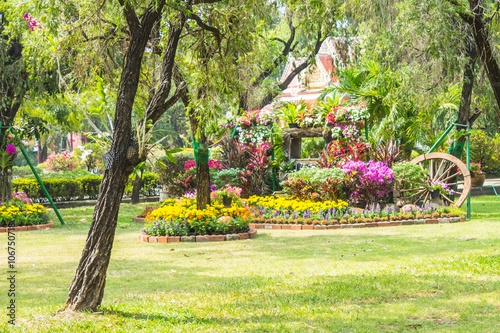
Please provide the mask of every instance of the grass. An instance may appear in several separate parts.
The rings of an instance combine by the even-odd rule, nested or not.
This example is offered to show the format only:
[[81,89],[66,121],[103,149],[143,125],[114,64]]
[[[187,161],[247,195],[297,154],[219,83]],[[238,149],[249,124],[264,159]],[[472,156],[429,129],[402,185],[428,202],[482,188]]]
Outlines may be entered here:
[[[468,223],[316,231],[260,230],[256,239],[232,242],[209,243],[147,244],[137,241],[142,226],[129,221],[146,205],[122,205],[102,309],[97,313],[68,314],[57,312],[64,306],[69,286],[81,254],[92,216],[92,207],[61,210],[67,224],[50,230],[17,233],[17,328],[6,325],[7,287],[5,272],[0,282],[0,330],[18,332],[185,332],[404,332],[408,331],[447,332],[500,332],[500,200],[495,197],[473,198],[474,219]],[[0,265],[7,271],[6,252],[5,248],[0,257]],[[0,236],[6,248],[6,233]]]

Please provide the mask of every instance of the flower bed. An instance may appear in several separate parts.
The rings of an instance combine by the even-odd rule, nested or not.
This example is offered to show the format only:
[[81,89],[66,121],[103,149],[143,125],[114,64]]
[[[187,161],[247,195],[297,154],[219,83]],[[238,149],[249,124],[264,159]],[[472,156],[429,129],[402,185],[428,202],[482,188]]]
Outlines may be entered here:
[[225,235],[249,232],[248,223],[251,217],[251,212],[247,206],[241,201],[237,199],[233,201],[233,206],[225,209],[219,200],[214,200],[213,204],[202,210],[196,209],[196,200],[189,198],[183,198],[179,199],[166,199],[159,208],[149,213],[146,217],[146,223],[142,233],[146,236],[165,236],[176,237],[189,236],[212,235]]
[[41,205],[37,204],[33,204],[26,194],[23,192],[15,192],[5,201],[0,204],[0,227],[17,227],[39,225],[45,225],[48,221],[48,211]]
[[347,203],[341,200],[335,201],[316,202],[309,200],[297,200],[284,198],[262,197],[252,197],[247,201],[252,205],[253,213],[253,218],[252,222],[259,224],[290,225],[298,225],[311,226],[311,228],[295,228],[298,229],[311,229],[315,225],[323,225],[360,224],[384,222],[418,221],[418,223],[425,223],[426,220],[432,220],[431,223],[440,218],[455,218],[454,222],[458,222],[456,218],[460,219],[461,212],[456,208],[445,206],[441,206],[437,207],[430,204],[420,207],[413,205],[404,206],[402,210],[398,212],[394,205],[388,205],[383,208],[378,204],[373,204],[363,209],[347,209]]

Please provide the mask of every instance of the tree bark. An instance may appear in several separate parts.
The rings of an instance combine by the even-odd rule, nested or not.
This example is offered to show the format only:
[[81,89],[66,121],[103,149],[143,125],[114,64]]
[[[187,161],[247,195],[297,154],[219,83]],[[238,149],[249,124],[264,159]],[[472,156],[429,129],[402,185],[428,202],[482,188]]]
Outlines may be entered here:
[[[496,60],[494,57],[488,34],[487,28],[484,21],[484,9],[479,0],[469,0],[469,7],[472,14],[463,13],[459,12],[459,16],[467,23],[470,25],[474,39],[486,73],[494,94],[498,106],[500,107],[500,69]],[[452,3],[456,4],[454,0]]]
[[142,178],[138,175],[136,174],[133,184],[133,186],[131,198],[131,204],[137,204],[139,203],[140,195],[140,191],[143,185],[143,183]]
[[76,311],[84,309],[96,310],[100,305],[103,299],[107,270],[110,260],[119,209],[124,190],[129,176],[132,170],[122,168],[120,164],[114,163],[111,169],[106,170],[100,187],[99,198],[95,208],[93,219],[83,252],[75,276],[71,285],[65,308]]
[[[464,66],[463,85],[461,95],[461,101],[458,112],[458,123],[465,125],[470,121],[470,108],[475,76],[474,71],[475,66],[478,54],[476,44],[472,35],[471,29],[468,29],[465,41],[465,48],[466,62]],[[466,137],[464,136],[460,138],[459,137],[458,142],[465,142]],[[457,130],[463,129],[462,127]]]

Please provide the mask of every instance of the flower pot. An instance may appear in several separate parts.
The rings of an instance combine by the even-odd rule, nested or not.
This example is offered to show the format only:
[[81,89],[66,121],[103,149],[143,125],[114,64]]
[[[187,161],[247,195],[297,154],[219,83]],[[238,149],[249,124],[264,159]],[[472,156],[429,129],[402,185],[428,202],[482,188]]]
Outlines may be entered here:
[[471,177],[471,186],[474,187],[478,187],[483,186],[484,183],[486,178],[485,174],[480,174],[474,177]]
[[223,204],[225,208],[230,208],[232,204],[232,199],[234,198],[230,197],[224,195],[222,198]]
[[290,129],[291,128],[299,128],[298,124],[296,123],[288,123]]

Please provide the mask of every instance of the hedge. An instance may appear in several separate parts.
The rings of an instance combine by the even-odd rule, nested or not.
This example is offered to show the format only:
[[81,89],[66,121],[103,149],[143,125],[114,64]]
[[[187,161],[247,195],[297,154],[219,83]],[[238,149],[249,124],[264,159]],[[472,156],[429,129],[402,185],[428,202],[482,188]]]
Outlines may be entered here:
[[[47,178],[42,180],[47,190],[54,201],[65,201],[78,200],[97,199],[102,176],[95,175],[69,179]],[[49,202],[41,187],[36,179],[25,179],[19,178],[12,181],[14,191],[21,191],[26,193],[30,199],[36,202]],[[158,189],[158,176],[153,173],[145,173],[143,176],[144,185],[140,193],[145,196],[152,196],[157,195]],[[132,177],[130,177],[126,189],[126,193],[132,190]]]
[[[71,179],[60,179],[52,178],[42,179],[44,185],[54,201],[68,201],[73,200],[96,199],[98,195],[99,188],[102,178],[101,176],[88,176],[84,177]],[[46,202],[48,201],[41,187],[36,179],[16,179],[12,181],[13,185],[13,190],[17,192],[20,191],[25,192],[28,196],[30,198],[36,202]]]
[[[159,195],[160,186],[158,181],[159,177],[157,174],[149,172],[144,172],[142,177],[143,185],[141,189],[140,194],[147,196],[152,196]],[[125,189],[126,196],[130,196],[132,192],[134,179],[131,174],[128,183]]]

